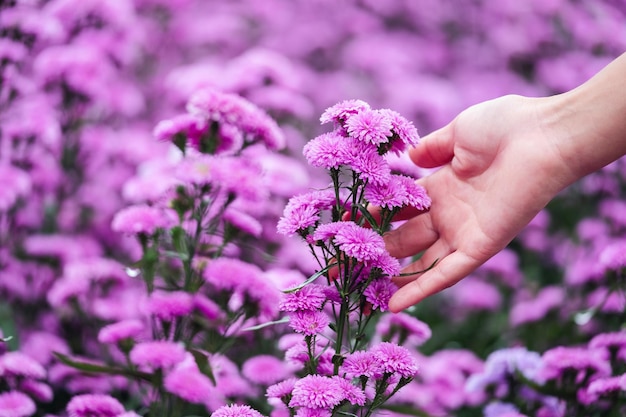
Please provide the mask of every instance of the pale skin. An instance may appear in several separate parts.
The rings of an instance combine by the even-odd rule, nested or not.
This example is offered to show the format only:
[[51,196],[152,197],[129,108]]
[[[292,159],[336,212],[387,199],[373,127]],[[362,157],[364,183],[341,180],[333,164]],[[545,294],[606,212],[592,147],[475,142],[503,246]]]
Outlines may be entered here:
[[584,84],[564,94],[542,98],[506,96],[473,106],[462,112],[448,125],[423,138],[419,145],[409,151],[410,157],[417,165],[428,168],[441,167],[418,182],[426,188],[432,200],[431,209],[425,213],[406,210],[397,217],[408,221],[384,236],[387,248],[394,257],[403,258],[423,252],[422,258],[403,269],[404,274],[426,269],[434,263],[434,267],[421,274],[394,278],[400,288],[389,302],[391,312],[398,312],[460,281],[505,247],[557,193],[584,176],[626,155],[626,54],[623,54]]

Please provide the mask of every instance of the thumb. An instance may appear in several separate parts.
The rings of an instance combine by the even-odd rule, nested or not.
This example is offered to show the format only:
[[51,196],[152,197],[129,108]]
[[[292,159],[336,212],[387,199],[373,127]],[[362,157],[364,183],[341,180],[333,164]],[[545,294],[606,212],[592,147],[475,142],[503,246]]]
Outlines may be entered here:
[[413,148],[409,150],[409,155],[412,161],[417,165],[426,168],[434,168],[445,164],[451,161],[453,157],[454,141],[454,131],[453,122],[446,126],[422,138],[420,142]]

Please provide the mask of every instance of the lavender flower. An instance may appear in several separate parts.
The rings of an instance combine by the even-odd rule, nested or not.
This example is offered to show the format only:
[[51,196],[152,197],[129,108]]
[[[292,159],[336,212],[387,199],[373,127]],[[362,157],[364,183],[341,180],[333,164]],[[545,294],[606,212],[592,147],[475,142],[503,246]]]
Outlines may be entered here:
[[585,376],[606,377],[611,375],[611,368],[609,363],[605,360],[604,355],[601,351],[593,350],[577,347],[566,347],[561,346],[545,351],[542,357],[543,365],[538,376],[542,382],[555,379],[560,380],[566,371],[572,371],[576,373],[576,381],[580,383]]
[[622,391],[626,391],[626,373],[618,376],[597,379],[591,382],[587,388],[587,393],[592,396],[604,396],[609,395],[613,393]]
[[400,313],[383,315],[379,320],[376,326],[376,334],[381,335],[387,340],[402,345],[416,347],[420,346],[431,337],[432,331],[428,325],[415,317],[403,312],[398,312]]
[[36,405],[32,399],[23,393],[18,391],[7,391],[9,392],[0,393],[0,409],[3,415],[10,417],[25,417],[32,416],[36,411]]
[[292,392],[295,384],[298,380],[297,378],[290,378],[275,384],[268,387],[266,391],[266,396],[270,398],[276,398],[281,399],[286,398],[290,398]]
[[285,208],[282,216],[278,223],[277,229],[279,233],[289,236],[305,231],[310,227],[316,224],[320,218],[320,211],[331,208],[335,202],[335,197],[331,189],[327,191],[316,191],[296,196],[291,198]]
[[306,335],[315,335],[324,331],[330,322],[329,317],[323,311],[296,311],[289,315],[289,326],[297,332]]
[[73,397],[67,405],[67,412],[70,417],[90,417],[94,416],[109,417],[115,417],[125,411],[123,405],[117,400],[109,395],[99,394],[85,394]]
[[487,359],[483,371],[478,373],[471,375],[467,382],[466,387],[467,391],[475,391],[484,390],[491,385],[495,385],[498,390],[495,391],[500,392],[508,390],[507,381],[519,371],[529,380],[537,380],[539,371],[543,365],[541,357],[538,353],[530,351],[523,347],[515,348],[501,349],[490,354]]
[[317,375],[308,375],[296,382],[293,389],[292,396],[289,407],[303,407],[317,409],[332,409],[345,399],[345,395],[339,383],[334,378]]
[[313,139],[306,144],[303,149],[303,154],[310,166],[328,169],[332,168],[336,169],[351,162],[350,153],[350,142],[348,141],[336,131],[325,133]]
[[398,153],[405,151],[409,147],[417,145],[419,139],[419,135],[413,123],[406,119],[397,112],[389,109],[382,109],[378,111],[391,121],[391,129],[393,133],[393,136],[391,140],[391,151]]
[[592,338],[588,345],[592,349],[622,349],[626,348],[626,331],[619,331],[617,332],[602,333],[597,335]]

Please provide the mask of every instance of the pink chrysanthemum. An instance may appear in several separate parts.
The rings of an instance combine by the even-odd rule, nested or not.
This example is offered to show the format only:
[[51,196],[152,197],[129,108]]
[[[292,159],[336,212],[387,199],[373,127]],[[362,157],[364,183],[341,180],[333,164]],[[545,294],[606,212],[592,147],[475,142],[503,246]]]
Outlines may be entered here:
[[388,116],[384,113],[376,110],[366,110],[350,116],[346,119],[345,126],[349,135],[365,143],[373,145],[377,147],[381,144],[387,143],[392,135],[391,129],[392,123]]
[[263,415],[249,406],[247,405],[233,405],[235,404],[221,407],[215,411],[212,415],[212,417],[263,417]]
[[360,179],[369,183],[380,184],[388,182],[391,176],[391,168],[384,158],[378,154],[375,150],[360,150],[355,146],[356,151],[354,151],[349,164],[353,171],[359,174]]
[[165,321],[171,321],[176,318],[188,315],[193,309],[193,298],[191,294],[183,291],[174,291],[170,292],[166,291],[154,291],[150,296],[147,306],[148,312],[158,318]]
[[115,344],[124,339],[134,339],[142,333],[145,327],[141,321],[134,319],[129,319],[114,323],[106,326],[101,329],[98,335],[98,341],[101,343]]
[[345,395],[341,387],[334,378],[317,375],[309,375],[295,382],[291,400],[289,404],[290,407],[302,407],[318,409],[332,409],[345,399]]
[[42,402],[49,402],[53,400],[54,394],[52,388],[48,384],[30,379],[25,379],[20,382],[19,386],[19,390],[29,395],[35,399]]
[[331,208],[335,202],[334,192],[331,190],[316,191],[299,195],[291,198],[284,209],[283,215],[279,221],[277,227],[278,232],[285,235],[290,236],[300,231],[306,230],[308,227],[312,226],[318,222],[320,218],[320,211]]
[[154,234],[159,229],[163,229],[171,227],[176,224],[176,215],[172,210],[144,205],[135,205],[123,209],[116,213],[112,221],[111,226],[113,230],[122,233],[134,234],[137,233]]
[[33,359],[23,353],[16,351],[6,353],[0,357],[0,375],[13,376],[19,376],[34,379],[42,379],[46,377],[46,372],[43,366]]
[[332,377],[338,384],[341,389],[346,400],[352,404],[361,406],[365,405],[366,400],[366,396],[364,391],[360,388],[354,385],[351,381],[340,376],[336,376],[338,375]]
[[263,231],[263,225],[257,219],[241,210],[238,210],[232,207],[230,207],[224,211],[222,218],[224,222],[243,232],[255,237],[260,237]]
[[296,378],[290,378],[275,384],[268,387],[266,391],[266,396],[270,398],[281,398],[285,397],[290,396],[297,380]]
[[361,100],[345,100],[326,109],[322,114],[319,121],[323,124],[333,122],[342,124],[351,115],[356,114],[362,111],[366,111],[370,109],[369,104]]
[[139,343],[130,351],[130,359],[132,363],[142,368],[153,369],[164,369],[169,368],[181,362],[185,359],[186,352],[183,344],[166,341],[152,341]]
[[193,115],[187,114],[182,114],[172,118],[161,121],[157,124],[153,131],[153,134],[156,139],[162,141],[172,141],[178,133],[186,136],[200,137],[201,133],[206,131],[207,125],[205,121]]
[[378,309],[381,311],[388,311],[388,304],[391,297],[397,290],[397,287],[390,279],[382,278],[381,279],[377,279],[370,283],[363,293],[364,296],[367,302],[369,302],[374,310]]
[[91,417],[95,416],[104,417],[115,417],[125,411],[123,405],[116,399],[110,396],[102,394],[86,394],[73,397],[68,404],[66,409],[68,413],[69,417]]
[[303,154],[310,165],[316,167],[328,169],[336,168],[349,163],[351,159],[347,158],[349,154],[349,142],[335,131],[323,134],[309,141],[303,148]]
[[269,355],[257,355],[244,362],[242,366],[242,374],[252,382],[262,385],[270,385],[275,383],[288,377],[291,373],[284,362],[273,356]]
[[295,417],[331,417],[332,413],[331,411],[321,408],[316,408],[300,407],[296,412]]
[[347,256],[352,257],[360,261],[368,261],[376,259],[382,253],[386,253],[383,237],[371,229],[367,229],[352,222],[344,222],[343,226],[338,230],[333,240],[345,254]]
[[411,354],[408,349],[393,343],[383,342],[373,347],[371,350],[377,360],[380,364],[383,373],[390,374],[396,374],[402,377],[409,378],[414,377],[418,371],[418,367],[413,356]]
[[354,378],[363,376],[369,378],[375,378],[377,379],[381,377],[383,373],[380,363],[376,358],[373,352],[369,351],[356,351],[347,356],[342,365],[342,370],[346,375],[348,377]]
[[27,195],[31,189],[31,180],[29,175],[24,171],[9,164],[0,164],[0,182],[2,186],[0,190],[0,211],[5,211],[15,204],[15,203],[19,197]]
[[213,301],[205,296],[198,293],[193,296],[193,308],[210,320],[217,320],[223,316],[223,312],[219,306]]
[[323,332],[330,322],[329,317],[323,311],[298,311],[289,315],[289,326],[297,332],[306,335],[314,335]]
[[426,191],[424,187],[416,183],[414,179],[406,176],[398,175],[397,177],[400,182],[404,185],[406,192],[406,205],[414,207],[420,210],[425,210],[429,208],[431,204],[431,200]]
[[561,378],[566,370],[573,370],[578,372],[580,377],[586,374],[591,374],[597,377],[607,377],[611,375],[611,366],[605,358],[604,352],[600,350],[593,350],[577,347],[570,347],[558,346],[547,351],[542,355],[543,365],[539,372],[540,381],[544,381]]
[[587,393],[598,396],[609,395],[616,392],[622,391],[626,391],[626,373],[621,375],[612,377],[596,379],[590,383],[587,389]]
[[320,310],[323,304],[326,300],[326,296],[324,290],[327,287],[315,284],[309,284],[294,292],[283,294],[282,299],[279,305],[279,310],[293,312],[307,310],[309,311]]
[[27,417],[33,415],[36,411],[36,405],[32,399],[23,393],[18,391],[8,391],[0,394],[0,415],[8,417]]
[[381,317],[376,326],[376,333],[382,335],[387,335],[397,333],[406,338],[404,345],[416,346],[420,346],[432,336],[432,332],[429,326],[415,317],[403,312],[385,315]]
[[405,151],[408,147],[415,146],[419,140],[419,135],[413,123],[409,121],[397,112],[389,109],[382,109],[378,111],[383,114],[391,121],[393,135],[391,151],[398,153]]
[[370,267],[379,269],[386,275],[390,277],[396,276],[400,273],[401,269],[400,262],[396,258],[392,257],[389,253],[385,251],[380,253],[376,258],[367,263]]
[[626,331],[619,331],[617,332],[601,333],[592,338],[588,345],[589,348],[596,349],[600,348],[609,349],[621,349],[626,348]]
[[364,197],[370,203],[376,206],[389,209],[403,207],[407,201],[406,187],[398,181],[398,175],[391,175],[388,182],[376,184],[372,183],[368,183],[365,188]]
[[209,378],[201,373],[196,367],[184,366],[178,366],[165,376],[164,381],[164,387],[166,391],[175,395],[191,403],[200,404],[206,402],[209,397],[216,395],[215,388]]

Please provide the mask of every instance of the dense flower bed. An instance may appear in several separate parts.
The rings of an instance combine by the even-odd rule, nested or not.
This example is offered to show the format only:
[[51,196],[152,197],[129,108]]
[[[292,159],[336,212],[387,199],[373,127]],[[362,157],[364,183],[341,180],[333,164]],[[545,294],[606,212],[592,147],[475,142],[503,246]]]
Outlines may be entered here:
[[[386,312],[395,277],[405,262],[388,256],[381,235],[395,225],[392,216],[405,206],[429,210],[429,194],[412,180],[429,173],[409,163],[402,151],[473,103],[505,94],[550,95],[576,87],[626,49],[626,7],[621,0],[588,2],[569,0],[492,1],[264,0],[15,0],[0,3],[0,349],[0,416],[404,416],[622,416],[626,411],[626,351],[624,275],[626,271],[626,164],[622,159],[565,190],[510,245],[463,282],[400,314]],[[373,205],[383,208],[376,217],[367,209]]]

